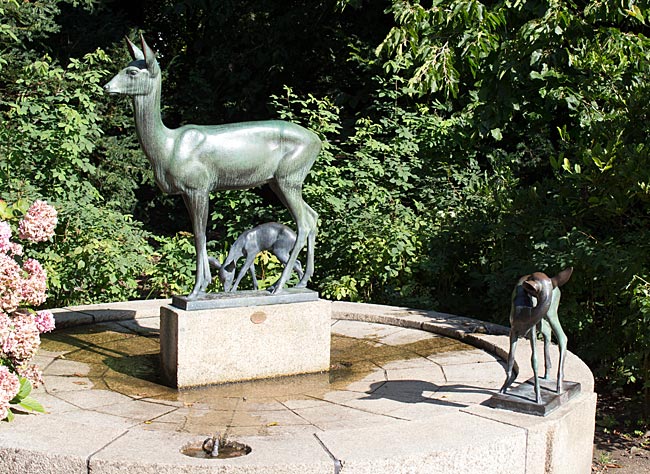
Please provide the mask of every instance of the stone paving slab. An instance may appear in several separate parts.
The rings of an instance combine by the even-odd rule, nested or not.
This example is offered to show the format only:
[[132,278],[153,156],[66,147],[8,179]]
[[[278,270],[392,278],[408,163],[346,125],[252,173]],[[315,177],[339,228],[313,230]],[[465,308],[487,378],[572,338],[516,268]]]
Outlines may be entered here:
[[68,402],[59,397],[51,395],[43,391],[38,390],[32,392],[31,396],[36,399],[42,405],[45,410],[46,414],[51,414],[53,413],[60,414],[78,410],[80,408],[76,405]]
[[59,394],[67,392],[72,392],[76,393],[84,391],[89,391],[92,389],[93,385],[89,378],[51,375],[47,374],[46,379],[47,389],[49,394]]
[[435,362],[440,365],[444,365],[446,367],[459,364],[464,365],[469,364],[489,362],[501,362],[501,359],[493,354],[487,352],[479,349],[475,349],[470,351],[465,351],[460,353],[453,351],[435,355]]
[[384,342],[381,340],[393,334],[401,332],[402,328],[382,324],[370,323],[348,320],[335,320],[332,326],[332,334],[341,334],[350,337],[364,339],[372,339],[377,341],[377,343]]
[[17,416],[12,424],[4,423],[0,424],[0,473],[45,473],[49,472],[68,473],[87,473],[87,458],[128,429],[129,424],[120,419],[106,417],[92,416],[90,421],[83,413],[67,412],[61,415],[31,416]]
[[440,385],[445,384],[450,380],[447,378],[444,368],[437,365],[432,364],[428,366],[418,367],[387,369],[384,367],[386,374],[386,379],[392,381],[418,380]]
[[48,376],[64,376],[69,377],[76,376],[76,377],[88,375],[90,369],[89,364],[58,358],[57,359],[53,359],[47,364],[38,364],[38,361],[34,361],[44,370],[47,370]]
[[[94,474],[122,474],[126,472],[136,472],[140,474],[159,474],[204,473],[225,472],[235,474],[243,474],[264,472],[290,474],[332,474],[332,461],[312,435],[269,438],[257,438],[243,439],[239,441],[254,447],[249,455],[229,460],[211,459],[197,459],[180,454],[180,449],[185,445],[192,442],[201,443],[205,437],[198,436],[190,437],[181,433],[163,432],[150,432],[139,430],[130,430],[113,442],[97,452],[89,460],[90,471]],[[152,446],[155,446],[155,453],[150,452]]]
[[[72,404],[81,409],[91,410],[95,410],[102,407],[109,407],[132,401],[132,398],[116,392],[105,390],[93,390],[89,388],[85,390],[81,390],[60,392],[51,392],[52,395],[61,400]],[[49,376],[45,381],[49,386]]]
[[[565,368],[568,379],[581,382],[584,393],[544,419],[485,407],[480,404],[498,391],[505,377],[502,360],[508,351],[507,329],[465,317],[395,307],[333,302],[332,335],[342,349],[333,352],[332,377],[325,375],[260,382],[257,388],[245,383],[178,393],[155,383],[159,308],[170,300],[64,308],[55,312],[59,328],[45,343],[39,358],[45,373],[46,386],[35,391],[49,415],[19,415],[13,424],[0,424],[0,472],[51,473],[177,472],[260,473],[375,473],[380,472],[439,473],[589,473],[595,408],[592,376],[585,364],[569,352]],[[191,459],[179,452],[183,445],[203,440],[218,430],[252,446],[252,453],[236,460]],[[517,354],[518,377],[513,387],[530,376],[528,345],[520,344]]]
[[520,427],[526,430],[528,439],[526,469],[526,474],[544,474],[550,472],[557,474],[587,473],[587,462],[580,456],[592,452],[593,446],[593,435],[595,427],[594,418],[596,403],[596,393],[583,392],[567,404],[545,417],[524,414],[510,411],[493,409],[479,404],[474,404],[462,409],[463,412],[471,413],[484,418]]
[[[348,430],[334,433],[329,432],[316,435],[336,458],[344,465],[343,473],[368,474],[382,472],[404,472],[428,474],[466,472],[504,474],[525,474],[526,438],[525,430],[467,414],[455,412],[442,414],[425,422],[413,422],[389,427],[374,427]],[[469,441],[475,439],[480,432],[480,443]]]
[[489,382],[498,384],[503,382],[505,370],[501,361],[490,361],[488,362],[473,362],[462,364],[443,365],[443,368],[446,380],[450,383],[464,382],[470,385],[474,382]]

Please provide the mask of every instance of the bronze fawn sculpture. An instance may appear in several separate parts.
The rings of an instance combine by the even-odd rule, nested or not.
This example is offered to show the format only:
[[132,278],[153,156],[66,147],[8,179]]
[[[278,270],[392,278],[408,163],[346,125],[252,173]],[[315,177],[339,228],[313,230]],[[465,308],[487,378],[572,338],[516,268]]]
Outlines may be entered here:
[[124,94],[132,97],[135,115],[136,132],[141,146],[153,168],[156,182],[163,192],[182,195],[192,221],[197,259],[195,285],[187,299],[196,299],[204,291],[212,279],[206,247],[206,233],[210,191],[235,189],[247,189],[268,183],[291,214],[297,226],[297,238],[282,274],[272,293],[280,292],[289,278],[300,251],[307,243],[307,262],[305,271],[297,286],[305,288],[314,271],[314,252],[318,214],[302,199],[302,185],[321,149],[321,142],[315,133],[293,123],[273,120],[209,126],[187,125],[174,129],[165,128],[160,115],[161,71],[153,51],[141,36],[142,50],[126,39],[133,61],[103,87],[111,94]]
[[567,282],[572,274],[573,268],[566,268],[551,279],[545,273],[537,272],[524,276],[519,279],[513,291],[510,318],[510,348],[506,370],[507,378],[499,392],[505,393],[516,377],[513,371],[515,351],[519,337],[529,335],[531,346],[531,363],[533,371],[536,403],[542,403],[538,374],[536,343],[537,337],[537,326],[540,325],[544,340],[545,370],[544,378],[548,377],[551,366],[550,355],[550,348],[551,330],[558,340],[559,356],[556,393],[561,394],[564,375],[564,363],[566,352],[567,338],[560,324],[557,312],[560,300],[561,292],[559,288]]
[[[225,292],[236,291],[241,280],[248,270],[251,274],[254,290],[258,290],[258,284],[255,272],[254,260],[259,253],[266,250],[275,255],[282,264],[286,266],[290,256],[290,252],[294,248],[297,236],[288,226],[275,222],[270,222],[259,225],[242,233],[231,246],[228,254],[222,265],[215,258],[209,257],[210,264],[218,269],[219,278],[224,286]],[[293,268],[301,279],[303,275],[302,265],[299,260],[296,260]],[[237,261],[244,256],[245,261],[236,279],[234,279]],[[276,282],[271,288],[276,286]]]

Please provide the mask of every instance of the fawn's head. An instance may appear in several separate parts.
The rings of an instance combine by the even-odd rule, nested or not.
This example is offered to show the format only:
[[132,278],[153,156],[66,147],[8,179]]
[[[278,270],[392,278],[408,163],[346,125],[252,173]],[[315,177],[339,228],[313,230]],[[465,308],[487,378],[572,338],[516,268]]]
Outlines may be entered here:
[[222,283],[224,287],[224,291],[228,292],[232,289],[234,281],[236,267],[234,262],[230,261],[232,262],[224,263],[219,269],[219,278]]
[[233,286],[235,274],[236,267],[236,263],[234,261],[226,259],[226,261],[222,264],[215,258],[209,257],[210,266],[211,266],[217,269],[219,279],[223,285],[225,292],[229,292]]
[[133,60],[104,86],[105,91],[112,94],[123,94],[132,96],[147,95],[151,93],[160,81],[160,68],[156,59],[153,51],[147,44],[141,35],[142,50],[140,49],[126,37],[127,46]]

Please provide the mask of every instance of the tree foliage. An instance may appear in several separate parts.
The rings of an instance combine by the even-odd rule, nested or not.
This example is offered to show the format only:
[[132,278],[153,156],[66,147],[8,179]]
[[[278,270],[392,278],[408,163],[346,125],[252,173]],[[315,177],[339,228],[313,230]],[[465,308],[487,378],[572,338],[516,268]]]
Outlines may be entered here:
[[[0,189],[3,198],[9,200],[44,198],[58,207],[61,223],[54,244],[38,256],[50,274],[50,305],[121,299],[136,296],[138,276],[148,264],[146,235],[128,215],[133,203],[139,172],[128,172],[125,164],[130,156],[135,162],[143,160],[127,147],[104,137],[104,129],[116,122],[125,122],[124,116],[106,115],[100,86],[111,64],[109,56],[100,49],[62,64],[55,60],[48,46],[49,37],[59,32],[58,18],[64,1],[50,0],[39,2],[5,1],[0,8],[4,19],[0,34],[0,64],[2,71],[0,82]],[[92,7],[93,1],[70,2],[85,8]],[[122,165],[110,166],[111,161]]]
[[[516,275],[538,268],[556,271],[565,265],[575,265],[574,279],[564,298],[564,321],[581,356],[590,362],[613,361],[622,380],[633,381],[643,377],[648,391],[648,345],[643,303],[646,294],[648,189],[648,86],[649,50],[646,1],[518,1],[436,0],[432,2],[394,1],[389,9],[396,24],[377,48],[385,73],[396,74],[408,83],[411,95],[427,102],[440,100],[454,117],[461,117],[470,126],[456,162],[471,163],[474,159],[487,176],[484,199],[465,202],[456,214],[471,210],[471,223],[463,220],[447,224],[448,231],[431,233],[432,250],[458,240],[466,251],[455,250],[458,279],[452,283],[453,292],[482,295],[475,310],[488,319],[485,308],[504,310],[506,287]],[[441,258],[432,254],[431,270]],[[613,336],[603,344],[602,332]]]

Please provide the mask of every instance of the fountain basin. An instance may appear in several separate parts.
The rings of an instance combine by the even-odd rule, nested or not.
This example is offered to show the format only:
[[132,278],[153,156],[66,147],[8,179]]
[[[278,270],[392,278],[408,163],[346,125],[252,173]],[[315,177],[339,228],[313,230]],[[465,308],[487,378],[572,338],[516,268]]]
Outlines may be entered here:
[[[518,473],[590,473],[596,397],[591,372],[574,354],[567,354],[565,380],[581,383],[582,393],[545,418],[490,408],[482,404],[499,390],[505,376],[502,365],[508,349],[507,329],[470,318],[388,306],[332,302],[333,364],[332,381],[315,375],[291,382],[266,381],[253,392],[251,385],[241,384],[177,393],[155,382],[156,338],[160,308],[170,300],[158,300],[56,309],[57,329],[44,343],[38,362],[45,370],[46,385],[33,393],[50,414],[18,416],[13,424],[0,424],[0,472],[103,473],[123,472],[152,473],[351,473],[406,472],[434,474],[455,472]],[[227,429],[229,438],[251,447],[250,455],[229,459],[198,459],[182,455],[181,448],[203,440],[219,429]],[[530,354],[522,345],[518,352],[519,384],[531,376],[528,362]]]

